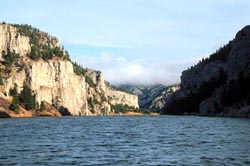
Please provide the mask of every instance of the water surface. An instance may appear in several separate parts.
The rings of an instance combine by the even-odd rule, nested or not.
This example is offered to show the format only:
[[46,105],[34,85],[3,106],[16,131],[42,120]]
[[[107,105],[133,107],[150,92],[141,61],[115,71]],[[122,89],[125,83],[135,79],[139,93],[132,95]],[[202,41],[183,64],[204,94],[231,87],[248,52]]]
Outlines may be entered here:
[[67,165],[91,165],[110,166],[114,165],[124,166],[139,165],[143,166],[152,165],[228,165],[250,165],[250,119],[244,119],[216,118],[184,116],[132,116],[110,117],[101,116],[99,117],[63,117],[61,118],[53,117],[10,119],[0,119],[0,165],[46,165],[50,166]]

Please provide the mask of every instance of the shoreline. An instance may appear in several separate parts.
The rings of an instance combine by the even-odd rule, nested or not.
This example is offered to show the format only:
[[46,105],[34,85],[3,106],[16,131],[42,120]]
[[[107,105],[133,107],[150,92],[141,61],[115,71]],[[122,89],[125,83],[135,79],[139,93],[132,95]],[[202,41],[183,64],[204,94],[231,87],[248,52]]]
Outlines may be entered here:
[[160,114],[156,113],[145,114],[137,112],[130,112],[132,111],[125,113],[117,113],[109,116],[160,116]]
[[[0,111],[0,119],[11,118],[15,118],[13,119],[20,118],[28,118],[45,117],[63,117],[62,115],[47,113],[49,112],[44,112],[37,113],[34,111],[23,111],[24,110],[20,111],[21,112],[17,114],[17,113],[6,111]],[[117,113],[109,115],[90,115],[85,117],[106,116],[139,116],[160,116],[160,114],[156,113],[145,114],[136,112],[129,112],[125,113]],[[72,117],[78,117],[78,116],[69,116]]]

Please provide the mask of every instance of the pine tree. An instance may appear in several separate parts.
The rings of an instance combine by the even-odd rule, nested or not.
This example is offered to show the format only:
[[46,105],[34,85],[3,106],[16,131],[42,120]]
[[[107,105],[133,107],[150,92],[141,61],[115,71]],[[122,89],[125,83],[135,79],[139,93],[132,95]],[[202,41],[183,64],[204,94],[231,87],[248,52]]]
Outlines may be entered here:
[[18,84],[15,84],[13,89],[9,89],[11,90],[9,92],[11,96],[18,96],[17,85]]
[[24,106],[24,108],[28,110],[32,110],[36,108],[35,94],[34,96],[32,93],[32,91],[29,85],[25,82],[23,85],[23,90],[21,92],[19,97],[21,102]]
[[45,104],[42,100],[40,107],[40,111],[44,111],[46,109]]
[[35,108],[34,108],[36,112],[40,111],[40,106],[38,102],[36,100],[35,102]]
[[5,84],[4,83],[3,81],[1,71],[0,74],[0,86]]
[[13,96],[13,99],[9,107],[10,109],[16,112],[18,112],[19,108],[19,100],[18,96]]
[[13,96],[12,102],[11,103],[9,107],[10,109],[16,112],[18,112],[19,108],[19,101],[17,88],[17,84],[16,83],[13,89],[10,89],[10,95]]

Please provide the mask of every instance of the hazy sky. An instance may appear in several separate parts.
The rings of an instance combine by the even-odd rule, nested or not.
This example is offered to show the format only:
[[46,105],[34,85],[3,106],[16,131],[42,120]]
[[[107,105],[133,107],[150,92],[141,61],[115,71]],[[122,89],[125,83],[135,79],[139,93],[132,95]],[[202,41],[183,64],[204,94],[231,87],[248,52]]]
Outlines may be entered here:
[[179,82],[179,78],[183,70],[196,63],[203,57],[207,56],[221,46],[226,43],[234,37],[235,33],[246,25],[250,23],[250,0],[87,0],[1,0],[0,21],[30,24],[59,38],[62,44],[69,51],[71,58],[86,67],[101,70],[104,74],[106,79],[114,84],[121,83],[163,83],[170,84]]

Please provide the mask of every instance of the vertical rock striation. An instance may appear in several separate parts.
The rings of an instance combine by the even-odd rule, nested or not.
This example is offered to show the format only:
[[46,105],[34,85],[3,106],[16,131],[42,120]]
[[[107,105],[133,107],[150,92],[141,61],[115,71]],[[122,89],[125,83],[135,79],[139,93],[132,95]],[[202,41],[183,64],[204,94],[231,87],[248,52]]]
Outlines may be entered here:
[[[81,69],[86,72],[82,75],[77,75],[74,70],[74,65],[69,59],[55,55],[58,52],[64,52],[60,55],[64,55],[66,54],[60,45],[58,39],[36,29],[36,34],[39,38],[32,39],[28,36],[22,35],[19,33],[21,25],[16,25],[14,26],[6,24],[0,24],[0,51],[2,52],[1,57],[1,68],[4,85],[1,86],[0,97],[10,100],[10,90],[16,84],[19,92],[21,91],[24,83],[28,83],[36,97],[36,100],[39,104],[43,101],[54,106],[63,113],[69,113],[76,116],[81,115],[94,115],[113,114],[114,110],[112,109],[112,105],[119,104],[126,104],[133,107],[138,108],[138,100],[137,96],[116,90],[110,87],[105,81],[101,72],[89,69]],[[41,48],[44,50],[39,54],[51,54],[51,49],[53,54],[50,59],[46,59],[42,56],[33,60],[28,57],[32,52],[32,47],[34,47],[34,43],[37,43],[37,48]],[[11,65],[11,71],[7,72],[6,69],[6,51],[14,52],[20,56],[16,57]],[[37,40],[32,44],[30,40]],[[33,30],[29,29],[29,34]]]
[[17,28],[14,27],[7,24],[0,24],[0,59],[4,58],[3,57],[4,52],[6,53],[9,48],[11,52],[13,52],[17,53],[21,56],[24,56],[30,52],[31,50],[30,41],[29,37],[23,36],[19,34]]

